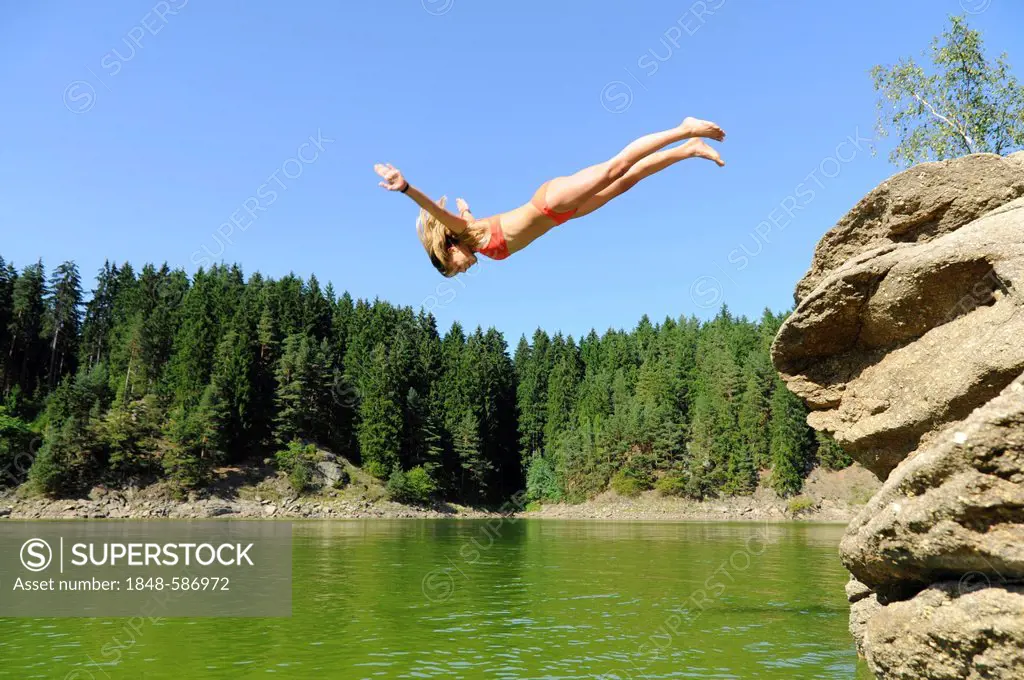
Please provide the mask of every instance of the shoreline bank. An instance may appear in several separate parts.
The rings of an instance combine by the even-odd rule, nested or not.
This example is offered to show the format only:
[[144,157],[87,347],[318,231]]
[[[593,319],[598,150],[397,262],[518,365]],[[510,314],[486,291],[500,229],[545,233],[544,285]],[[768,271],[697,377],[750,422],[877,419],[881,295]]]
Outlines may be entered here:
[[[407,506],[390,501],[344,500],[315,497],[300,497],[277,500],[244,500],[215,497],[183,501],[165,500],[130,500],[116,492],[100,499],[58,499],[0,497],[0,519],[17,520],[90,520],[210,519],[214,518],[320,520],[385,519],[486,519],[508,516],[498,511],[452,505],[428,507]],[[785,502],[754,502],[751,498],[727,499],[698,502],[646,494],[634,499],[606,494],[598,498],[578,505],[554,504],[513,513],[516,518],[527,519],[602,521],[719,521],[725,522],[800,521],[828,523],[849,522],[860,508],[826,500],[799,512],[790,511]]]
[[258,475],[242,483],[224,483],[181,500],[162,483],[136,488],[94,487],[87,497],[64,499],[26,496],[13,490],[0,491],[0,520],[137,519],[203,519],[214,518],[322,520],[366,519],[485,519],[507,516],[510,508],[518,518],[571,520],[634,521],[769,521],[850,522],[880,485],[873,475],[857,465],[840,471],[814,470],[806,480],[801,496],[784,500],[762,485],[751,495],[697,501],[646,491],[634,497],[623,497],[610,490],[580,504],[555,503],[523,508],[510,503],[497,509],[477,508],[445,503],[427,507],[401,504],[387,499],[385,489],[356,469],[350,469],[355,481],[343,489],[328,488],[306,496],[294,493],[283,476],[262,477]]

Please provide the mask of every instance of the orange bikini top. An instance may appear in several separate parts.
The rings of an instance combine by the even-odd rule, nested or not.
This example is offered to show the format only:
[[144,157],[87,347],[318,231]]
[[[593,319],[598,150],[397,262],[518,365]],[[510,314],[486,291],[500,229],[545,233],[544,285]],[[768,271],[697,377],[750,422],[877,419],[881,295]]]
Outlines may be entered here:
[[503,230],[501,226],[500,216],[492,216],[483,221],[488,223],[490,236],[487,245],[477,249],[479,253],[495,260],[501,260],[510,256],[507,244]]

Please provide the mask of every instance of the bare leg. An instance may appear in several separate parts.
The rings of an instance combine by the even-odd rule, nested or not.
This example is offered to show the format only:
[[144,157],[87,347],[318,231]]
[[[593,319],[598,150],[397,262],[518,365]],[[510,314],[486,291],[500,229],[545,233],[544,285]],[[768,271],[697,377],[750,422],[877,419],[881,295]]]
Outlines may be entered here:
[[662,148],[685,139],[697,137],[707,137],[718,140],[724,139],[724,132],[714,123],[687,117],[677,128],[643,136],[631,143],[610,160],[584,169],[571,176],[553,179],[547,187],[546,202],[553,211],[560,212],[576,209],[588,199],[624,177],[633,165]]
[[650,155],[633,165],[627,174],[584,202],[579,208],[575,217],[581,217],[598,209],[614,198],[623,194],[642,180],[682,160],[690,158],[704,158],[713,161],[720,166],[725,166],[717,151],[700,139],[692,139],[681,146],[661,151]]

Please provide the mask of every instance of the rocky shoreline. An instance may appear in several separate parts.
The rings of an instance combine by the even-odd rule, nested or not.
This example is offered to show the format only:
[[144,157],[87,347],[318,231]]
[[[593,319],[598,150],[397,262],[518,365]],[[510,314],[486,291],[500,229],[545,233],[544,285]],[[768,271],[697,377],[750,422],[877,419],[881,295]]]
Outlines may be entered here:
[[342,500],[314,496],[279,499],[242,500],[221,498],[216,496],[191,500],[133,500],[118,492],[112,492],[99,499],[0,499],[0,517],[16,520],[123,519],[199,519],[222,518],[251,519],[306,519],[315,520],[385,518],[389,519],[406,518],[486,518],[498,514],[469,508],[450,506],[423,508],[404,505],[388,501]]
[[[215,497],[193,501],[171,502],[144,501],[135,505],[121,500],[97,501],[86,499],[62,500],[30,499],[0,501],[0,518],[15,520],[131,520],[232,518],[237,519],[347,520],[352,519],[479,519],[502,516],[502,512],[458,506],[416,507],[385,501],[333,501],[316,498],[297,498],[280,502],[227,500]],[[777,521],[848,522],[856,515],[857,509],[830,502],[797,512],[790,511],[784,504],[724,501],[697,502],[649,497],[633,498],[608,497],[577,505],[556,504],[514,513],[518,517],[533,519],[646,521]]]
[[535,519],[573,520],[631,521],[763,522],[768,521],[796,521],[830,523],[848,523],[857,513],[857,508],[852,508],[829,502],[819,506],[797,512],[789,510],[785,505],[754,503],[737,503],[729,501],[690,502],[678,500],[663,503],[663,499],[647,499],[616,498],[593,501],[578,505],[558,504],[543,507],[539,510],[522,513],[522,517]]
[[512,511],[519,517],[545,519],[652,521],[787,521],[849,522],[862,508],[861,504],[875,489],[874,478],[862,468],[837,472],[815,471],[808,480],[804,495],[794,501],[779,498],[765,488],[750,496],[699,502],[661,496],[654,492],[647,492],[635,498],[620,497],[612,491],[578,505],[557,504],[526,508],[513,506],[491,510],[444,504],[428,507],[408,506],[378,497],[320,494],[304,496],[250,491],[239,495],[215,495],[178,500],[159,489],[124,490],[94,489],[87,498],[70,499],[24,498],[12,493],[0,497],[0,517],[13,520],[126,519],[207,519],[211,518],[321,520],[366,519],[473,519],[497,517]]

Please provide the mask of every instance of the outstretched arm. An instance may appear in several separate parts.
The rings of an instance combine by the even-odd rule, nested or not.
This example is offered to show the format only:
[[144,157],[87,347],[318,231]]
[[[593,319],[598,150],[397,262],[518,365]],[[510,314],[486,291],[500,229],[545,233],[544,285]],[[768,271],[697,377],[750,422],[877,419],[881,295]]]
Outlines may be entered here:
[[398,191],[405,194],[442,223],[455,234],[460,235],[468,229],[468,221],[449,212],[413,186],[402,176],[401,172],[389,164],[378,164],[373,167],[377,173],[384,180],[378,185],[390,191]]

